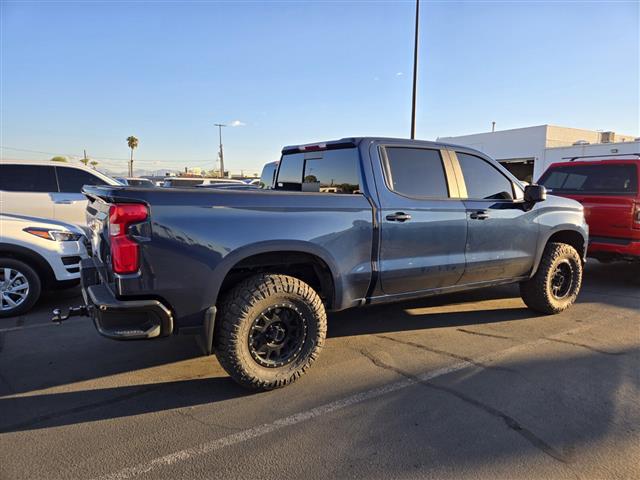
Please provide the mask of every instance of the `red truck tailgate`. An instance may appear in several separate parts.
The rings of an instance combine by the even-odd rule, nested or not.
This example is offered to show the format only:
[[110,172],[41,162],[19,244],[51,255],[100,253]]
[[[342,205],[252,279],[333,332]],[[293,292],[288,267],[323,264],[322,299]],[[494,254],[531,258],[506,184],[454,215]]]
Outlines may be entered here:
[[590,235],[600,237],[612,237],[629,238],[634,219],[635,203],[633,197],[616,196],[580,195],[570,194],[562,194],[562,196],[573,199],[581,203],[585,209],[585,217],[590,229]]

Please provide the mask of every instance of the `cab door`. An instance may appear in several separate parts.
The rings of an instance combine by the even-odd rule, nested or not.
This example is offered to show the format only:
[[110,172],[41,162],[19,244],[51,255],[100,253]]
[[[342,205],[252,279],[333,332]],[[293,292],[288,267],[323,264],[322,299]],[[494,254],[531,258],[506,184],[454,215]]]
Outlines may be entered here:
[[382,162],[385,187],[378,187],[380,206],[380,233],[379,266],[382,290],[385,295],[397,295],[449,287],[457,284],[464,271],[467,225],[465,204],[457,197],[457,189],[446,150],[435,148],[424,148],[399,144],[378,147]]
[[453,164],[460,178],[461,195],[464,199],[468,226],[466,250],[466,266],[464,274],[460,280],[461,285],[518,278],[527,275],[532,268],[538,242],[538,225],[534,220],[534,215],[523,201],[523,193],[519,186],[503,171],[501,165],[479,156],[461,151],[454,151],[452,155]]

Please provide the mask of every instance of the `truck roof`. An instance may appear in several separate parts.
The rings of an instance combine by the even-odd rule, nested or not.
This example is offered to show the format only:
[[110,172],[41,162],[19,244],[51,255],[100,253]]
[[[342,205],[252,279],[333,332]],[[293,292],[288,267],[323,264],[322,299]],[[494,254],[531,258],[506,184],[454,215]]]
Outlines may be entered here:
[[328,150],[343,148],[355,147],[366,141],[375,142],[413,145],[435,148],[448,147],[472,151],[484,155],[484,153],[470,147],[443,142],[402,138],[386,137],[345,137],[341,139],[286,146],[282,148],[282,154],[288,154],[300,152]]

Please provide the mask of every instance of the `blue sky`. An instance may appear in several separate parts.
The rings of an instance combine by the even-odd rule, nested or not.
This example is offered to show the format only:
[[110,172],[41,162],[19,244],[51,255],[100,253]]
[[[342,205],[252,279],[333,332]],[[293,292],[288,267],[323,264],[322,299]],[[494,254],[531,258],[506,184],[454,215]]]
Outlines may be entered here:
[[[137,165],[146,168],[214,167],[218,138],[214,122],[241,122],[241,126],[224,128],[225,164],[233,171],[258,172],[263,163],[278,158],[282,145],[358,135],[409,136],[414,2],[1,2],[2,106],[1,143],[4,147],[81,156],[83,147],[105,167],[123,171],[128,153],[125,137],[135,134],[140,140]],[[494,119],[499,130],[547,123],[581,128],[612,130],[622,133],[639,134],[639,2],[421,2],[421,21],[417,137],[427,139],[489,130]],[[2,149],[3,158],[47,158],[52,155]]]

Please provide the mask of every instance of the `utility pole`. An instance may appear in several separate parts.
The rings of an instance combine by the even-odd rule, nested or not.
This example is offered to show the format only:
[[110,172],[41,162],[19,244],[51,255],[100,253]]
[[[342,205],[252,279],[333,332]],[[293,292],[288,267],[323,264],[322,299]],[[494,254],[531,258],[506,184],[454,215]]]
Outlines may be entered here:
[[419,22],[419,6],[420,0],[416,0],[415,28],[414,49],[413,76],[412,106],[411,119],[411,139],[415,139],[416,125],[416,106],[417,84],[418,55]]
[[496,132],[495,131],[496,122],[494,121],[492,121],[492,133]]
[[221,131],[222,127],[226,127],[226,125],[217,123],[213,124],[219,128],[219,147],[220,169],[220,177],[224,179],[224,162],[223,151],[222,136]]

